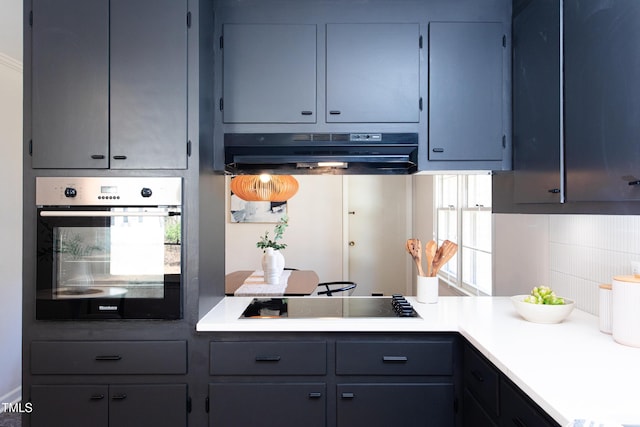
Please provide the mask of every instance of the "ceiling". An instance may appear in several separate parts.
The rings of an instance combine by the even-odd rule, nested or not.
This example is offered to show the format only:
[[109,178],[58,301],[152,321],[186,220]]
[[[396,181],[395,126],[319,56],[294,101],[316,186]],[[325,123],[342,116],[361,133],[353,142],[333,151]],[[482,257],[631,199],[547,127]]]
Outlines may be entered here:
[[23,0],[0,0],[0,53],[22,62],[23,58],[22,13],[23,9]]

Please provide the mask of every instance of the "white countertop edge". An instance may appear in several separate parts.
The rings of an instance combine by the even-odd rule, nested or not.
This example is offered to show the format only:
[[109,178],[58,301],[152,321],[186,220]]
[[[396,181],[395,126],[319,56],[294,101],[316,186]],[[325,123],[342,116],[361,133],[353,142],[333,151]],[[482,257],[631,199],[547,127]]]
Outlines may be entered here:
[[[634,368],[640,360],[640,349],[623,346],[614,342],[609,335],[602,334],[598,329],[597,317],[575,308],[567,320],[557,325],[541,325],[524,321],[515,311],[508,297],[440,297],[438,304],[420,304],[412,297],[407,297],[422,318],[370,319],[239,319],[241,313],[252,299],[250,296],[225,298],[200,320],[195,328],[199,332],[452,332],[458,332],[472,344],[547,413],[562,426],[572,425],[574,421],[595,420],[597,426],[618,425],[622,423],[640,425],[640,409],[635,409],[640,398],[636,391],[629,397],[629,382],[640,385],[640,373],[627,378],[619,372],[627,366]],[[542,358],[570,368],[564,384],[549,387],[544,364],[538,363]],[[584,378],[582,373],[592,366],[602,366],[595,374]],[[607,360],[620,360],[622,366],[606,365]],[[535,340],[549,341],[549,350]],[[609,418],[587,418],[597,415]],[[608,424],[614,419],[618,424]],[[597,402],[606,402],[604,407]]]

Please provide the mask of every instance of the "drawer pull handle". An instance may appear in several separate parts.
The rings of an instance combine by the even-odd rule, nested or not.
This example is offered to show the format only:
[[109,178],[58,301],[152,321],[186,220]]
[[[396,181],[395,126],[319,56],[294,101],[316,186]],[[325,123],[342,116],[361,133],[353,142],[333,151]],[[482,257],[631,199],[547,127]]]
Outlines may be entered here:
[[383,356],[383,362],[388,363],[404,363],[408,362],[408,357],[404,356]]
[[276,362],[280,361],[281,357],[276,355],[277,356],[256,356],[255,360],[257,361],[255,362]]
[[524,422],[518,417],[513,417],[512,420],[513,424],[518,427],[525,427],[527,426],[525,422]]
[[101,160],[105,158],[105,156],[100,154],[93,154],[95,155],[91,155],[91,159],[97,160]]
[[640,180],[634,180],[636,181],[632,181],[628,182],[628,185],[632,186],[636,186],[640,185]]
[[475,377],[477,381],[482,382],[484,382],[484,379],[480,373],[474,370],[471,371],[471,372],[474,377]]
[[317,399],[322,397],[322,393],[320,392],[310,392],[308,396],[309,398],[313,399]]
[[351,392],[343,392],[341,395],[342,398],[345,399],[351,399],[355,398],[355,394]]
[[118,160],[126,160],[127,158],[127,156],[123,155],[115,155],[114,154],[113,159]]
[[112,400],[123,400],[127,398],[127,395],[123,393],[124,394],[117,394],[112,396]]
[[96,356],[95,359],[97,361],[117,361],[122,359],[122,357],[118,355],[98,355],[100,356]]
[[105,396],[102,394],[95,394],[90,396],[90,400],[100,400],[104,399]]
[[309,116],[313,114],[313,112],[308,110],[305,110],[301,112],[302,115]]
[[340,115],[341,113],[341,111],[337,110],[333,110],[329,111],[329,114],[332,115]]

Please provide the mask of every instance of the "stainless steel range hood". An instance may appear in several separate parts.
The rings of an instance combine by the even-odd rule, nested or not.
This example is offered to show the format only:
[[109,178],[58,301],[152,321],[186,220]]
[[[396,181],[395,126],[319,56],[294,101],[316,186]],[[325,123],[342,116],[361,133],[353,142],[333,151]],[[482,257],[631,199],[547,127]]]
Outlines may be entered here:
[[417,171],[418,146],[418,133],[262,133],[258,134],[236,133],[228,133],[224,138],[225,165],[227,172],[235,174],[253,174],[261,172],[307,174],[410,174]]

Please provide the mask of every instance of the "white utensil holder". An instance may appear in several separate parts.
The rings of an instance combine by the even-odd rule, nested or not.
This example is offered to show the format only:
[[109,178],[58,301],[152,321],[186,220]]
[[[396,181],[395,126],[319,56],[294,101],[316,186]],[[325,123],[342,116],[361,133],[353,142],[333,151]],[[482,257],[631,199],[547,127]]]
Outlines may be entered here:
[[435,277],[417,276],[417,301],[420,303],[428,303],[430,304],[438,302],[438,287],[439,279]]
[[612,335],[614,340],[618,343],[634,347],[640,347],[640,310],[637,309],[640,307],[640,278],[633,276],[614,276],[612,283]]

